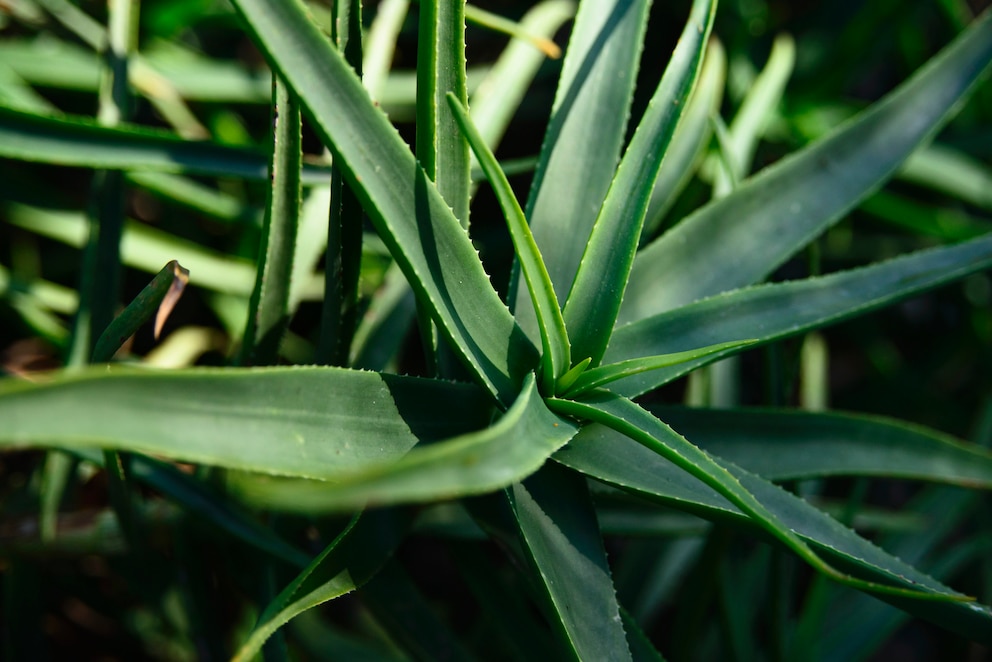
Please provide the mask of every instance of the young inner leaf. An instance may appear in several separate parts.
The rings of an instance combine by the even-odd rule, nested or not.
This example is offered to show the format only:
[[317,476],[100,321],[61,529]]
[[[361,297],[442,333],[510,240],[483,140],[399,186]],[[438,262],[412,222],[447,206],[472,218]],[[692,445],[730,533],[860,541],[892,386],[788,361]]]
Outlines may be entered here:
[[533,302],[541,333],[543,352],[541,363],[541,389],[543,393],[553,393],[555,380],[570,368],[570,347],[561,311],[547,270],[522,210],[514,195],[507,179],[491,150],[487,146],[465,109],[453,94],[448,93],[447,98],[455,118],[488,178],[501,206]]

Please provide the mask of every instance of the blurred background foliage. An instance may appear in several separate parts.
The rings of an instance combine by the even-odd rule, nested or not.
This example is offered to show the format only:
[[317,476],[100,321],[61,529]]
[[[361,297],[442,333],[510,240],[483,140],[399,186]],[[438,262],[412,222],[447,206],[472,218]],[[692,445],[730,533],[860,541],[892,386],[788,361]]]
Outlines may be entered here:
[[[194,520],[175,527],[180,512],[164,503],[151,545],[158,558],[119,555],[124,543],[105,506],[105,486],[99,476],[79,475],[71,486],[58,544],[38,544],[35,518],[39,452],[0,455],[0,579],[5,597],[0,612],[7,655],[31,652],[31,659],[222,659],[251,627],[265,596],[255,595],[253,554]],[[727,0],[721,4],[715,31],[729,55],[722,116],[732,118],[780,35],[791,35],[796,45],[795,70],[754,154],[755,170],[804,145],[896,86],[961,31],[989,2],[956,0],[793,1]],[[829,351],[829,404],[839,409],[896,416],[983,443],[992,440],[992,276],[985,273],[822,332]],[[792,565],[793,560],[726,531],[698,538],[700,520],[671,521],[673,543],[618,538],[609,552],[628,561],[614,570],[621,599],[674,659],[784,659],[785,644],[760,635],[754,620],[788,620],[801,638],[815,614],[798,618],[789,611],[787,586],[765,585],[767,564]],[[215,288],[190,288],[159,345],[145,329],[133,340],[132,356],[205,365],[225,364],[241,333],[266,192],[261,182],[199,179],[202,188],[183,195],[167,177],[133,174],[127,212],[135,222],[135,247],[125,251],[125,301],[134,296],[163,262],[148,246],[190,241],[219,263]],[[270,76],[225,0],[141,0],[139,43],[146,69],[134,66],[134,122],[233,145],[264,147],[270,139]],[[0,369],[10,375],[63,364],[80,264],[81,229],[93,172],[87,170],[0,160]],[[899,177],[828,232],[806,255],[780,268],[776,280],[847,268],[931,245],[977,236],[992,229],[992,87],[984,84],[938,138],[946,152],[910,163]],[[1,0],[0,5],[0,104],[91,117],[96,114],[101,58],[93,49],[106,18],[105,0]],[[870,598],[838,593],[823,621],[845,634],[818,649],[824,659],[992,659],[991,654],[917,621],[888,638],[904,619]],[[935,508],[950,527],[967,516],[989,521],[988,495],[964,497],[952,488],[921,488],[898,481],[834,480],[824,495],[866,507],[854,522],[870,532],[883,520],[885,546],[913,562],[914,550],[905,533],[925,538],[912,514]],[[485,640],[486,586],[501,581],[512,598],[520,579],[503,566],[481,568],[458,548],[420,538],[400,551],[405,567],[441,569],[417,574],[418,583],[453,628],[476,645]],[[744,404],[797,403],[800,340],[746,353],[742,366]],[[301,659],[321,659],[328,646],[347,646],[339,627],[375,634],[377,624],[353,597],[341,598],[297,620],[290,631]],[[559,62],[547,61],[498,150],[502,159],[533,158],[553,97]],[[923,568],[944,567],[968,593],[988,596],[992,583],[988,533],[930,549]],[[410,15],[403,26],[380,102],[411,142],[417,20]],[[637,89],[652,91],[682,26],[689,2],[655,3]],[[505,287],[511,250],[498,207],[484,188],[473,206],[473,236],[498,289]],[[315,341],[320,302],[310,296],[294,319],[282,352],[287,362],[307,362]],[[470,73],[486,67],[507,43],[505,37],[471,25],[467,36]],[[333,532],[340,522],[311,523],[288,515],[272,525],[320,550],[321,532]],[[670,209],[668,224],[708,199],[710,184],[697,175]],[[372,292],[389,262],[374,244],[365,248],[363,293]],[[683,574],[644,580],[637,560],[666,555]],[[478,6],[517,20],[533,3],[492,0]],[[394,649],[355,649],[350,659],[400,659]],[[986,561],[962,564],[955,553],[984,548]],[[312,135],[305,135],[304,147],[316,162],[322,149]],[[684,396],[684,382],[662,392],[674,403]],[[418,372],[415,357],[393,366],[400,372]],[[365,6],[365,24],[376,14],[377,2]],[[314,16],[326,15],[324,2],[313,2]],[[793,568],[792,581],[807,582],[804,571]],[[512,180],[526,192],[528,172]],[[710,638],[714,631],[736,633],[737,638]],[[624,530],[604,516],[605,530]],[[171,82],[163,92],[158,71]],[[567,24],[556,40],[567,43]],[[180,331],[195,341],[183,346]]]

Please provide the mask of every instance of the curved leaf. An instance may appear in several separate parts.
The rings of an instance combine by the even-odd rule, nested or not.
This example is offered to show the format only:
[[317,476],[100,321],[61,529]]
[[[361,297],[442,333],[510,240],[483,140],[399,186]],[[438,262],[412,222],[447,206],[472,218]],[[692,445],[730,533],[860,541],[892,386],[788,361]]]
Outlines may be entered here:
[[[602,0],[581,3],[574,22],[563,65],[549,126],[543,142],[538,166],[525,210],[560,301],[565,301],[594,222],[614,175],[624,139],[650,2],[646,0]],[[516,273],[509,294],[511,307],[524,329],[536,340],[539,336],[525,286],[517,288]]]
[[892,175],[912,150],[932,137],[978,81],[992,57],[992,12],[986,12],[970,28],[893,93],[824,139],[784,159],[742,184],[733,194],[702,207],[637,255],[619,318],[620,323],[633,322],[702,298],[760,281]]
[[345,511],[388,504],[431,501],[492,492],[524,478],[538,469],[553,452],[568,442],[578,429],[577,425],[550,412],[537,392],[534,377],[530,374],[518,400],[496,423],[483,430],[415,449],[400,459],[376,463],[349,474],[336,476],[329,482],[279,480],[246,475],[231,478],[233,488],[249,500],[269,508],[306,512]]
[[300,99],[318,134],[325,140],[342,172],[421,300],[427,301],[439,327],[481,383],[505,406],[513,402],[525,375],[536,363],[536,352],[490,284],[474,247],[452,212],[385,115],[373,103],[355,73],[306,16],[306,11],[300,0],[237,0],[233,3],[245,19],[258,46]]
[[651,411],[703,449],[766,479],[776,481],[843,475],[874,476],[940,482],[981,489],[992,489],[992,452],[973,444],[967,444],[928,428],[886,418],[850,414],[805,412],[785,410],[726,410],[675,408],[658,408]]
[[640,238],[642,226],[660,166],[701,69],[704,51],[712,27],[717,5],[716,0],[696,0],[674,52],[625,153],[590,233],[563,310],[563,314],[575,355],[581,359],[592,357],[592,366],[598,366],[609,341],[616,320]]
[[0,381],[0,447],[56,446],[68,448],[111,448],[239,469],[313,478],[328,478],[404,455],[419,442],[442,439],[486,426],[491,415],[489,401],[482,390],[466,385],[334,368],[299,367],[293,368],[190,369],[162,372],[144,371],[113,366],[52,374],[37,383],[11,380]]
[[[51,164],[89,168],[152,170],[167,172],[187,172],[208,175],[263,180],[268,176],[268,157],[262,152],[212,143],[185,140],[173,134],[135,126],[104,127],[81,119],[41,116],[0,106],[0,157]],[[329,168],[307,165],[303,172],[303,183],[314,184],[324,183],[329,175]]]
[[[725,461],[717,459],[733,476],[786,526],[813,546],[839,568],[863,578],[958,597],[958,601],[946,602],[899,598],[888,594],[875,596],[921,618],[929,620],[951,631],[981,642],[992,643],[992,608],[972,602],[960,601],[961,596],[867,541],[811,505],[776,486]],[[555,460],[598,480],[631,491],[668,506],[687,511],[707,519],[741,525],[757,530],[755,523],[711,489],[660,456],[636,442],[601,425],[585,426],[568,446],[553,456]]]
[[[992,234],[958,245],[921,251],[866,267],[798,281],[753,286],[713,297],[616,329],[604,360],[613,363],[640,357],[674,352],[750,338],[765,342],[823,326],[894,302],[899,299],[936,287],[992,265]],[[611,390],[627,395],[640,394],[683,375],[699,366],[736,351],[732,349],[667,368],[626,378],[612,385]]]
[[576,660],[631,660],[630,654],[600,531],[585,482],[576,474],[551,464],[524,482],[515,484],[506,491],[524,547],[534,567],[549,605],[549,618],[562,633],[566,645]]

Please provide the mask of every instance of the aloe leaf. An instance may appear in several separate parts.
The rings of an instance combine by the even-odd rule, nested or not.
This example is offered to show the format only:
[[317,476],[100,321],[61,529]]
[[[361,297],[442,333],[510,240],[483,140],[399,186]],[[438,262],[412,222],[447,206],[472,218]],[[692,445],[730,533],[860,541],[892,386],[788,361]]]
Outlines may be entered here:
[[586,395],[582,401],[551,399],[548,405],[555,411],[601,424],[634,440],[703,483],[744,513],[758,526],[822,574],[842,584],[883,595],[906,599],[952,601],[974,599],[958,594],[941,591],[932,592],[910,589],[902,581],[897,583],[868,581],[848,574],[828,563],[818,554],[754,494],[750,490],[750,481],[744,483],[739,475],[685,439],[658,419],[632,401],[604,390],[600,390]]
[[162,372],[103,366],[69,373],[57,373],[38,383],[4,380],[0,384],[0,447],[49,445],[72,449],[105,447],[243,470],[326,479],[401,457],[420,441],[438,440],[485,427],[491,415],[488,397],[480,388],[435,381],[324,367],[216,369],[189,369]]
[[548,617],[561,633],[571,655],[576,660],[627,660],[631,659],[600,531],[584,480],[579,476],[552,464],[523,482],[512,485],[507,492],[524,547],[537,574],[551,613]]
[[750,339],[719,344],[688,351],[631,359],[598,367],[581,373],[569,387],[564,390],[563,397],[575,397],[585,392],[623,378],[683,363],[721,352],[741,349],[756,342]]
[[299,224],[301,197],[300,182],[302,127],[299,106],[282,81],[273,79],[274,125],[266,217],[262,232],[255,284],[250,301],[248,319],[242,339],[240,361],[241,365],[268,365],[276,362],[280,341],[289,321],[289,299],[297,230]]
[[118,316],[111,323],[97,340],[92,357],[96,363],[109,361],[126,340],[154,316],[155,320],[154,336],[157,338],[165,321],[171,312],[189,280],[189,272],[174,260],[169,262]]
[[616,320],[640,236],[651,193],[663,158],[701,68],[704,50],[713,24],[717,3],[713,0],[696,0],[673,55],[621,162],[594,224],[563,310],[563,314],[575,355],[582,358],[591,357],[593,366],[598,365],[606,348]]
[[542,344],[542,390],[548,394],[554,390],[554,381],[571,367],[569,341],[561,311],[546,267],[523,213],[508,181],[491,150],[487,146],[465,109],[452,94],[447,97],[459,127],[466,137],[480,164],[483,168],[497,197],[507,223],[511,238],[534,306]]
[[[921,251],[869,266],[804,280],[754,286],[715,296],[617,329],[605,358],[609,363],[750,338],[763,343],[827,325],[892,303],[900,299],[947,283],[992,265],[992,234],[965,243]],[[626,395],[636,395],[673,380],[703,364],[736,350],[726,350],[697,360],[624,379],[611,385],[611,389]]]
[[304,512],[347,511],[371,505],[432,501],[495,491],[523,478],[537,470],[553,452],[568,442],[578,429],[577,425],[550,412],[544,404],[531,375],[527,379],[520,398],[501,418],[488,428],[413,450],[403,457],[369,465],[349,474],[340,472],[328,482],[275,480],[252,476],[231,477],[233,486],[243,497],[266,507]]
[[[649,0],[581,2],[572,30],[546,135],[526,210],[537,244],[541,250],[558,298],[563,302],[570,288],[590,231],[613,178],[623,143],[648,13]],[[513,280],[509,294],[511,308],[524,329],[535,341],[539,336],[528,292]]]
[[824,139],[772,165],[741,185],[737,191],[698,210],[641,252],[634,265],[619,318],[620,324],[636,321],[715,294],[760,281],[889,178],[912,151],[934,135],[978,81],[992,56],[992,12],[987,12],[963,34],[890,95]]
[[981,489],[992,489],[992,453],[974,444],[965,444],[949,436],[928,428],[886,418],[849,414],[804,412],[783,410],[722,410],[679,408],[651,410],[703,449],[768,480],[777,481],[844,475],[858,475],[930,481]]
[[326,141],[342,171],[420,299],[427,301],[439,328],[482,384],[505,406],[515,399],[523,377],[536,363],[535,351],[491,286],[469,238],[385,115],[375,107],[352,69],[309,21],[299,0],[236,0],[235,4],[266,57],[298,95],[318,134]]
[[[117,169],[142,169],[176,173],[183,172],[261,180],[267,177],[267,156],[258,151],[203,142],[189,141],[170,133],[132,126],[105,127],[79,119],[46,117],[0,107],[0,157],[74,167]],[[303,179],[305,183],[320,183],[326,180],[330,170],[317,166],[306,166]]]
[[[768,482],[725,461],[714,458],[786,526],[844,570],[872,581],[903,586],[957,598],[953,601],[907,599],[883,594],[872,595],[908,612],[968,638],[988,642],[992,640],[992,609],[972,602],[961,601],[963,597],[867,541],[808,503]],[[600,424],[584,427],[565,449],[555,454],[555,460],[598,480],[635,493],[668,506],[693,513],[710,520],[758,528],[755,522],[715,492],[661,456]]]
[[658,173],[648,206],[642,230],[642,243],[653,237],[664,220],[664,216],[691,178],[701,157],[705,153],[711,137],[711,116],[718,113],[722,101],[726,75],[726,53],[716,37],[710,39],[697,85],[690,97],[683,115],[672,138]]
[[264,610],[248,638],[233,657],[231,662],[253,660],[266,641],[281,627],[298,615],[314,607],[357,589],[371,579],[391,556],[404,535],[412,519],[407,512],[393,510],[382,510],[354,516],[346,527]]

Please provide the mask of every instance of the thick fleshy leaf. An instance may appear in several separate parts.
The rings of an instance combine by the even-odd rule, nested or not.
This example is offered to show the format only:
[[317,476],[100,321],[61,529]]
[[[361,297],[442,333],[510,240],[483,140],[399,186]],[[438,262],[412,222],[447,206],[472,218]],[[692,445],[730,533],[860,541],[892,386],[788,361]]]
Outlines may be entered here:
[[[594,222],[614,175],[623,144],[650,2],[646,0],[601,0],[581,3],[573,25],[548,129],[543,142],[538,166],[525,210],[560,301],[566,298]],[[509,294],[512,309],[523,327],[535,341],[539,338],[531,305],[527,301],[529,294],[515,274]]]
[[865,580],[832,566],[819,555],[772,511],[764,504],[762,499],[750,490],[751,480],[743,481],[740,474],[730,471],[729,463],[720,462],[688,441],[646,410],[629,400],[604,390],[598,390],[585,395],[578,401],[554,399],[548,401],[554,411],[600,424],[638,443],[709,487],[749,517],[751,521],[819,572],[837,582],[863,590],[902,598],[930,600],[971,600],[967,597],[945,592],[924,592],[907,587],[903,584]]
[[[823,326],[894,302],[902,298],[936,287],[992,265],[992,234],[954,246],[921,251],[867,267],[804,280],[755,286],[712,297],[617,329],[604,359],[611,363],[639,357],[672,352],[750,338],[766,342]],[[636,395],[668,382],[710,361],[735,351],[731,349],[696,360],[627,378],[611,385],[611,390],[627,395]]]
[[551,464],[526,481],[513,485],[506,491],[524,547],[537,574],[550,611],[549,618],[561,633],[569,651],[576,660],[631,660],[601,534],[585,483],[578,475]]
[[818,413],[784,410],[726,410],[675,408],[652,408],[653,413],[705,450],[766,479],[777,481],[843,475],[856,475],[942,482],[973,488],[992,489],[992,453],[977,445],[967,444],[934,430],[896,420],[854,414]]
[[616,320],[640,238],[642,226],[660,166],[701,69],[704,52],[718,5],[715,0],[696,0],[674,52],[625,153],[591,231],[563,310],[566,325],[575,356],[581,359],[592,357],[592,366],[598,366],[609,341]]
[[992,12],[986,12],[962,35],[893,93],[824,139],[775,164],[744,183],[733,193],[698,210],[637,255],[619,318],[621,323],[633,322],[702,298],[760,281],[889,178],[916,147],[930,139],[979,80],[992,55]]
[[[79,119],[41,116],[0,107],[0,157],[60,165],[93,168],[151,170],[167,172],[187,172],[200,174],[261,180],[267,177],[267,156],[261,152],[211,143],[184,140],[173,134],[134,126],[106,127]],[[330,170],[315,165],[304,168],[304,182],[320,183],[326,180]]]
[[437,325],[481,383],[507,407],[515,398],[524,376],[538,359],[531,343],[519,329],[488,280],[475,249],[462,227],[388,119],[373,103],[355,73],[306,16],[306,11],[300,0],[235,0],[234,4],[245,19],[256,43],[299,98],[317,133],[326,141],[349,186],[358,196],[379,233],[420,298],[430,306]]
[[338,536],[266,607],[248,638],[233,657],[231,662],[252,660],[273,633],[293,618],[310,609],[354,590],[366,583],[392,555],[412,520],[411,514],[404,511],[382,510],[356,516]]
[[120,367],[100,368],[48,376],[37,382],[3,380],[0,384],[0,447],[55,446],[69,448],[111,448],[246,470],[315,478],[328,478],[405,455],[419,441],[434,441],[486,426],[491,414],[484,391],[473,386],[333,368],[194,369],[159,372]]
[[353,473],[335,476],[330,482],[296,481],[246,475],[231,478],[231,484],[243,497],[266,507],[304,512],[345,511],[388,504],[435,501],[495,491],[524,478],[538,469],[553,452],[568,442],[578,429],[576,424],[550,412],[537,391],[533,375],[527,378],[518,401],[496,422],[486,429],[415,449],[401,458],[364,467]]
[[[665,505],[690,512],[709,520],[747,526],[758,532],[755,523],[711,489],[663,458],[626,437],[599,425],[589,425],[566,448],[554,455],[555,460],[596,479],[641,495]],[[951,596],[963,597],[867,541],[808,503],[776,486],[725,461],[717,459],[736,479],[782,522],[841,569],[863,578]],[[976,641],[992,642],[992,608],[962,600],[946,602],[902,598],[880,594],[875,596],[904,610]]]
[[570,361],[569,340],[559,304],[546,267],[523,212],[506,177],[492,152],[460,102],[453,95],[448,98],[454,117],[482,167],[498,200],[506,222],[520,267],[533,303],[542,345],[542,390],[547,393],[553,392],[554,381],[571,368]]

